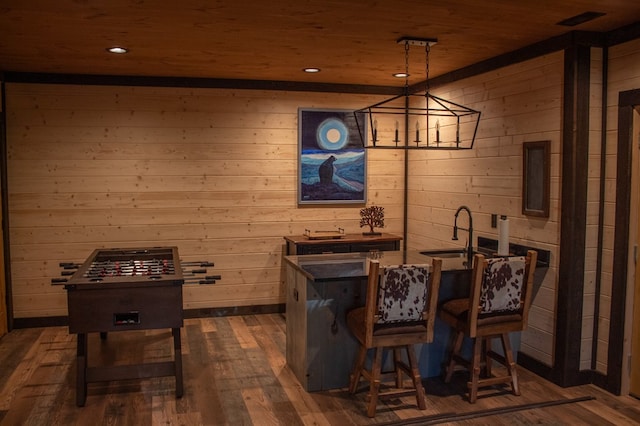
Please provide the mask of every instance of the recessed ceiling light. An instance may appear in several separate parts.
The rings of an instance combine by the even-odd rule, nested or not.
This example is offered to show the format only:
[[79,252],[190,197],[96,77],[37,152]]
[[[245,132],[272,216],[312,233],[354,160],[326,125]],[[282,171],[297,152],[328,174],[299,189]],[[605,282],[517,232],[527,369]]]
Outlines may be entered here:
[[310,67],[306,68],[304,68],[303,71],[307,73],[317,73],[321,71],[320,68]]
[[397,72],[399,73],[394,73],[393,76],[397,78],[404,78],[409,77],[409,74],[408,74],[404,72]]
[[116,46],[105,49],[108,51],[108,52],[116,54],[124,54],[129,52],[129,50],[127,48],[119,46]]

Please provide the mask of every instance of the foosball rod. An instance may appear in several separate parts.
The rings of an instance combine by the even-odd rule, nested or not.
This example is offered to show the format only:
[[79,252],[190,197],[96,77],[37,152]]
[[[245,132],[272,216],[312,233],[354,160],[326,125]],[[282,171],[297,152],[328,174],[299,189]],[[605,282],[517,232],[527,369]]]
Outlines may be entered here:
[[209,281],[214,281],[211,283],[215,283],[216,280],[220,280],[221,279],[221,275],[208,275],[203,277],[199,276],[186,276],[183,278],[185,282],[195,282],[203,279]]
[[215,266],[213,262],[205,261],[186,261],[182,262],[181,260],[181,264],[184,268],[184,266],[192,266],[207,267],[211,267]]
[[161,273],[165,273],[172,274],[176,271],[172,268],[167,268],[157,267],[159,268],[143,267],[138,268],[132,267],[124,267],[120,268],[98,268],[90,269],[88,273],[112,272],[117,272],[126,273],[136,271],[140,272],[141,271],[151,271]]
[[204,279],[206,280],[185,280],[184,284],[187,285],[196,284],[200,285],[215,284],[216,282],[216,280],[208,280]]

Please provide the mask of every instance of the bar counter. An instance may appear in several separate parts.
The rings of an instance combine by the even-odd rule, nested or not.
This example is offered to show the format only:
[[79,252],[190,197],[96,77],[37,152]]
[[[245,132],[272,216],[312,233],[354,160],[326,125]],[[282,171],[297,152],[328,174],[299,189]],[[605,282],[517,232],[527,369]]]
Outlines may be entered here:
[[[364,305],[369,261],[373,257],[379,258],[381,266],[412,263],[417,264],[431,264],[432,257],[417,252],[383,251],[370,253],[350,253],[296,256],[285,256],[287,303],[286,308],[287,338],[287,362],[307,392],[347,387],[349,376],[357,350],[357,342],[346,326],[346,313],[350,310]],[[422,378],[438,376],[448,353],[451,332],[447,325],[437,319],[435,325],[434,341],[429,344],[415,346]],[[468,295],[471,271],[467,266],[466,257],[443,257],[439,303]]]

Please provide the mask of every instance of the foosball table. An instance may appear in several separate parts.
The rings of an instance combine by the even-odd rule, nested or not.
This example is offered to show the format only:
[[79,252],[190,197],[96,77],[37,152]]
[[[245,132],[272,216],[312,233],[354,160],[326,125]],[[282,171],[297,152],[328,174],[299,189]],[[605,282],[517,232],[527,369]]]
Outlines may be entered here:
[[[193,282],[197,274],[207,274],[206,267],[214,265],[209,262],[180,262],[177,246],[128,249],[97,249],[82,264],[72,263],[61,263],[63,278],[52,279],[52,284],[63,285],[67,291],[69,332],[77,335],[77,355],[76,404],[81,407],[85,404],[88,383],[114,380],[137,379],[165,376],[176,376],[176,397],[183,396],[183,386],[180,330],[183,324],[182,286],[185,282]],[[169,327],[172,331],[174,355],[173,361],[155,362],[133,365],[101,366],[89,366],[87,333],[98,332],[104,340],[108,332],[119,331],[160,329]],[[213,284],[220,276],[206,276],[194,282],[201,284]],[[190,266],[200,269],[187,270]]]

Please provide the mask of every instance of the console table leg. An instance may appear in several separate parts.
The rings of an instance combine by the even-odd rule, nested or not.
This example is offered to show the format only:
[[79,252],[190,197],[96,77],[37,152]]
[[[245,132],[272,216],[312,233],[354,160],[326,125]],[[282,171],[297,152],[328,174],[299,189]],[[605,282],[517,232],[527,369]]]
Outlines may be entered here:
[[180,399],[183,395],[183,378],[182,367],[181,344],[181,339],[180,328],[172,328],[172,332],[174,341],[174,356],[175,368],[176,390],[176,397]]
[[88,350],[87,352],[87,333],[79,333],[77,336],[77,366],[76,389],[76,405],[80,407],[84,406],[86,401],[87,388],[86,375]]

